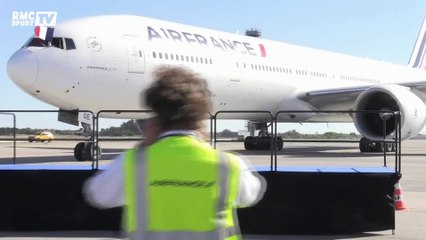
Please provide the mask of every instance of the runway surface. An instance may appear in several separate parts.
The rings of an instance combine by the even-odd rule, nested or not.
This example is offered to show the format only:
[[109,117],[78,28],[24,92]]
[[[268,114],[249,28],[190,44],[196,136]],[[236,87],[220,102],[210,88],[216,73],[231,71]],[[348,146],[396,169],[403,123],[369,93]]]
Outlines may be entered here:
[[[304,239],[311,240],[342,239],[425,239],[426,231],[426,140],[411,140],[402,142],[402,176],[401,182],[404,204],[410,210],[397,211],[395,236],[391,231],[364,233],[354,235],[292,236],[288,235],[280,236],[244,236],[244,239],[282,239],[286,240],[293,239],[300,240]],[[361,166],[376,167],[385,165],[383,154],[377,153],[359,153],[357,143],[285,143],[284,150],[278,152],[277,161],[279,166]],[[82,166],[91,169],[92,162],[78,162],[74,160],[73,151],[76,142],[62,142],[40,143],[17,142],[16,157],[16,164],[34,164],[47,165],[58,164]],[[9,232],[0,232],[0,238],[5,239],[65,239],[69,240],[76,239],[120,239],[116,232],[29,232],[22,233]],[[217,147],[222,150],[231,151],[245,157],[253,166],[270,166],[271,159],[269,151],[244,151],[242,142],[229,142],[227,143],[218,143]],[[134,146],[135,142],[104,142],[99,142],[103,152],[99,165],[106,165],[116,156],[125,150]],[[9,141],[2,141],[0,145],[0,164],[13,164],[13,144]],[[386,157],[386,166],[395,167],[395,156],[389,153]]]

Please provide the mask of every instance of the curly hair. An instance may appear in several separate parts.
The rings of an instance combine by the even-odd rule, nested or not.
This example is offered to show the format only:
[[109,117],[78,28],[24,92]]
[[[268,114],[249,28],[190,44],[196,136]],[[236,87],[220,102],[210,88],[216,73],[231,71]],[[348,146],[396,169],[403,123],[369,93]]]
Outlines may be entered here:
[[144,98],[146,105],[156,113],[163,129],[181,129],[194,130],[199,129],[203,120],[211,110],[211,96],[206,80],[201,77],[197,74],[185,68],[179,67],[162,66],[154,71],[154,80],[150,87],[145,92]]

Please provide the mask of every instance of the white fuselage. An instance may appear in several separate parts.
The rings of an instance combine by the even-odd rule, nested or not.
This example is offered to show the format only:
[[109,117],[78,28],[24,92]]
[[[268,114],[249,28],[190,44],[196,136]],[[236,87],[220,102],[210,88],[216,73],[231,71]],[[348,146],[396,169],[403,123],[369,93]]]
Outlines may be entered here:
[[[214,111],[225,110],[260,110],[274,113],[280,110],[316,110],[311,106],[297,97],[305,92],[357,86],[370,86],[389,83],[416,82],[426,79],[426,71],[419,69],[350,56],[251,37],[227,33],[180,24],[135,16],[99,16],[69,21],[55,26],[54,37],[63,41],[64,47],[45,47],[29,46],[18,50],[8,63],[9,76],[18,85],[33,96],[63,109],[91,110],[96,113],[101,110],[129,110],[146,109],[140,95],[152,81],[152,72],[160,65],[179,65],[192,69],[207,79],[214,100]],[[238,118],[252,120],[259,117],[255,113],[244,115],[223,115],[224,118]],[[27,65],[27,73],[16,72],[19,66],[14,66],[26,61],[37,61]],[[65,38],[72,39],[76,49],[67,49]],[[337,104],[335,110],[351,110],[339,109]],[[107,117],[118,117],[114,114]]]

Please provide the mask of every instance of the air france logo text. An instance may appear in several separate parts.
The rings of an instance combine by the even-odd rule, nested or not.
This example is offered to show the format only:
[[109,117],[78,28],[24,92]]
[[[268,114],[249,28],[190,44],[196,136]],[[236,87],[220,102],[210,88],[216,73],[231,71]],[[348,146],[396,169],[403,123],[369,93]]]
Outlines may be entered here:
[[21,27],[30,27],[34,26],[49,27],[54,27],[56,24],[57,16],[57,12],[53,11],[13,11],[12,14],[12,19],[11,24],[12,26]]

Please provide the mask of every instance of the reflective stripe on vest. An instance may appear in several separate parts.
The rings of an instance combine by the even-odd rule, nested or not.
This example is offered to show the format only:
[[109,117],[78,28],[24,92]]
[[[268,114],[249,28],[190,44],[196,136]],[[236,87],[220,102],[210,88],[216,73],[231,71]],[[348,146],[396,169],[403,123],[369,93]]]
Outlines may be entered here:
[[183,239],[187,240],[194,239],[239,239],[238,224],[234,205],[237,197],[239,180],[239,166],[237,158],[230,154],[222,154],[218,158],[218,152],[195,138],[187,136],[174,136],[162,139],[145,150],[129,150],[125,155],[124,161],[125,179],[125,200],[127,205],[125,209],[125,227],[131,239]]
[[136,157],[137,152],[134,148],[125,153],[124,166],[124,174],[125,178],[124,189],[124,200],[126,204],[124,208],[126,219],[124,223],[125,224],[125,228],[127,232],[133,232],[137,230],[138,221],[137,220],[137,200],[135,188],[137,190],[136,172],[136,165],[137,155]]

